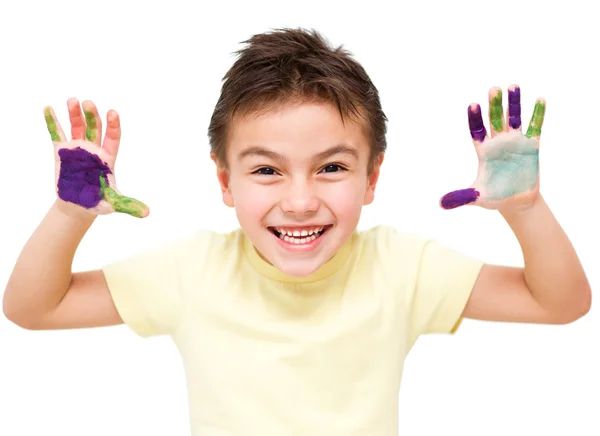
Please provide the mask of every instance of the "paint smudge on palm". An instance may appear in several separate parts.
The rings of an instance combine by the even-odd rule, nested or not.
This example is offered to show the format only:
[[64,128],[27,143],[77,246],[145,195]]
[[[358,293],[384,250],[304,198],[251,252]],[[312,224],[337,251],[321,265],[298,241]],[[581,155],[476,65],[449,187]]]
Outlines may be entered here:
[[88,209],[94,208],[103,200],[110,204],[115,212],[124,213],[141,218],[148,215],[148,207],[143,203],[135,199],[123,196],[118,193],[110,186],[107,176],[112,173],[109,167],[96,155],[80,147],[72,149],[60,149],[58,153],[61,163],[58,182],[58,195],[62,200],[76,204]]
[[525,137],[520,133],[515,132],[493,139],[484,153],[485,171],[482,182],[486,189],[485,200],[496,201],[505,199],[515,195],[533,190],[537,184],[539,169],[539,150],[534,139]]
[[72,149],[61,148],[58,152],[61,162],[58,183],[58,196],[65,201],[77,204],[88,209],[97,206],[99,202],[103,199],[101,188],[100,178],[112,173],[110,169],[98,156],[87,151],[79,147]]

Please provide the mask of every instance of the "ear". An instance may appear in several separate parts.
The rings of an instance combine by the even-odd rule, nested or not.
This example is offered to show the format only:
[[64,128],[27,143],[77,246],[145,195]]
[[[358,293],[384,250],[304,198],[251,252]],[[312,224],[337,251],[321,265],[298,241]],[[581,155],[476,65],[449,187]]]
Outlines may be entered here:
[[380,168],[383,162],[384,158],[384,153],[381,153],[372,165],[373,165],[372,169],[368,176],[367,181],[367,188],[365,194],[364,201],[363,205],[368,205],[372,203],[374,199],[374,194],[376,186],[379,176],[380,172]]
[[223,201],[225,205],[230,207],[234,207],[234,203],[233,198],[230,187],[230,177],[229,172],[225,164],[224,164],[218,160],[217,156],[211,153],[211,158],[216,166],[217,172],[217,176],[221,189]]

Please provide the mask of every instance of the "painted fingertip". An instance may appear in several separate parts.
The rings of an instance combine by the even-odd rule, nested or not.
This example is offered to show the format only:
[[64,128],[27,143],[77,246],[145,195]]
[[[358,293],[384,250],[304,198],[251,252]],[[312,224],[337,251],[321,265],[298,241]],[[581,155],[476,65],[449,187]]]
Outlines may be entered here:
[[490,101],[491,100],[500,97],[501,99],[502,95],[502,88],[495,86],[491,88],[490,87],[489,94],[488,92]]
[[483,120],[481,112],[481,108],[479,104],[473,103],[468,108],[468,117],[470,133],[472,138],[476,141],[483,142],[487,135],[487,132],[483,123]]
[[46,123],[53,122],[54,120],[52,107],[50,106],[46,106],[43,110]]
[[95,106],[91,102],[87,101],[82,104],[82,105],[86,123],[86,139],[91,142],[95,142],[97,135],[97,120]]
[[511,85],[508,89],[508,120],[509,126],[513,129],[518,129],[522,126],[521,113],[521,102],[520,87],[517,85]]
[[504,129],[503,113],[502,98],[502,91],[500,87],[495,87],[490,89],[489,94],[489,110],[490,122],[492,129],[496,132],[502,132]]
[[469,188],[465,189],[453,191],[443,196],[440,200],[440,206],[444,209],[449,210],[475,202],[479,198],[480,192],[473,188]]
[[63,140],[60,136],[59,130],[51,106],[44,107],[44,115],[47,128],[53,142],[60,142]]
[[526,133],[526,137],[537,137],[541,136],[541,131],[543,124],[545,115],[546,105],[546,101],[542,98],[537,98],[534,108],[533,113],[528,129]]

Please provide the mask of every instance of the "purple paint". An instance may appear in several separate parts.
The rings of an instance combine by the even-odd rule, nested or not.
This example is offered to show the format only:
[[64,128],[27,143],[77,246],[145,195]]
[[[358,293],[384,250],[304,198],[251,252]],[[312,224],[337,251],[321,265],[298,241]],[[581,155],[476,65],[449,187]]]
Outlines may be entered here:
[[513,90],[509,89],[508,92],[508,119],[509,124],[512,129],[517,129],[521,127],[521,116],[520,93],[520,88],[516,86]]
[[476,201],[480,194],[476,189],[472,188],[468,188],[451,192],[443,196],[440,202],[441,206],[445,209],[453,209]]
[[470,105],[468,109],[468,118],[470,131],[472,138],[476,141],[483,142],[487,134],[483,121],[480,105]]
[[[58,195],[62,200],[80,205],[86,208],[91,208],[96,206],[103,198],[101,194],[100,176],[103,175],[111,174],[111,170],[98,156],[87,151],[79,147],[72,149],[60,149],[58,152],[61,162],[58,183]],[[105,178],[107,185],[108,180]]]

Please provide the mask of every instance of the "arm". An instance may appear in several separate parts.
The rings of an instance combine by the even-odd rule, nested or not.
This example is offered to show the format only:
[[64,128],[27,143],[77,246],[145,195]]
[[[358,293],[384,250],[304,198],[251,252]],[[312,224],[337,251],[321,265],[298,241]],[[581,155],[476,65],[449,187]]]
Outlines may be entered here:
[[72,274],[71,267],[76,250],[85,234],[95,219],[95,215],[79,212],[76,206],[57,200],[53,205],[24,247],[17,261],[6,288],[3,299],[3,310],[7,318],[19,326],[29,329],[50,329],[88,327],[118,324],[122,322],[114,305],[101,270]]
[[574,321],[588,312],[591,304],[590,286],[573,247],[539,192],[539,157],[540,138],[545,112],[546,102],[542,99],[537,100],[526,134],[521,134],[520,88],[515,85],[509,88],[507,117],[505,122],[502,106],[502,91],[498,88],[492,88],[489,94],[491,138],[487,133],[483,122],[480,105],[474,104],[469,106],[468,113],[471,134],[479,160],[478,176],[471,188],[450,192],[441,199],[442,207],[449,209],[469,204],[499,211],[505,219],[519,241],[524,259],[525,268],[514,268],[491,265],[486,265],[481,269],[463,313],[464,317],[494,321],[526,322],[549,324],[562,324]]
[[522,250],[525,268],[515,268],[492,265],[484,266],[475,284],[470,298],[463,313],[463,317],[483,320],[539,323],[544,324],[565,324],[576,320],[588,312],[591,304],[591,293],[590,286],[577,255],[567,236],[540,195],[532,206],[522,211],[508,211],[502,213],[518,240]]
[[45,119],[54,146],[57,199],[20,254],[8,283],[3,299],[3,310],[8,319],[25,328],[32,329],[51,329],[101,326],[122,323],[114,304],[102,270],[71,274],[72,263],[76,250],[85,234],[98,215],[119,212],[142,218],[149,214],[147,206],[137,200],[123,196],[117,191],[114,173],[114,166],[120,140],[121,130],[119,116],[114,110],[108,113],[106,135],[102,143],[102,121],[94,104],[89,101],[83,103],[85,118],[77,99],[69,99],[68,104],[72,140],[68,141],[51,107],[45,108]]

